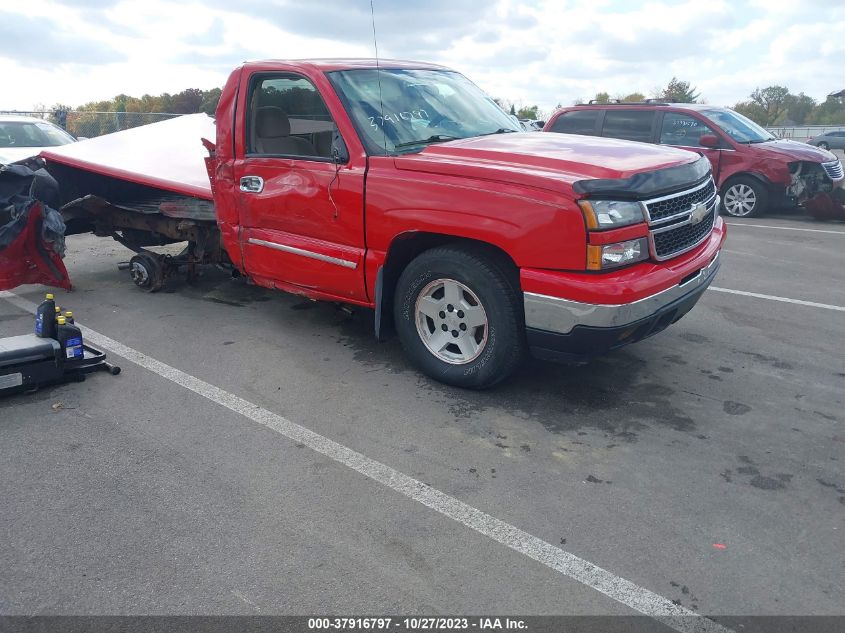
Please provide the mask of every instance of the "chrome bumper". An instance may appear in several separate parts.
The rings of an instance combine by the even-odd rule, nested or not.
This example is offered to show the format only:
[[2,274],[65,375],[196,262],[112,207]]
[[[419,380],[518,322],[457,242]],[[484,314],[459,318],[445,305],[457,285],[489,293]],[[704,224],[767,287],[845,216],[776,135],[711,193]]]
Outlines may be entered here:
[[578,325],[608,328],[622,326],[647,318],[673,302],[698,289],[711,283],[720,266],[720,252],[717,253],[709,264],[700,270],[698,274],[678,285],[632,303],[608,305],[583,303],[555,297],[526,292],[524,293],[525,327],[568,335]]

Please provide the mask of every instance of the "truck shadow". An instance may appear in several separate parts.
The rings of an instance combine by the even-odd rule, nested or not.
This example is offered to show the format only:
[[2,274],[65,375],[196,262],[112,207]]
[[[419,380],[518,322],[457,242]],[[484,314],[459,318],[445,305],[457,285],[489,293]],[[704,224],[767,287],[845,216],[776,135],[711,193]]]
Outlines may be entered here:
[[441,384],[417,372],[407,361],[395,336],[384,342],[373,339],[373,313],[359,311],[338,325],[341,335],[338,342],[353,350],[355,360],[370,369],[382,367],[394,374],[410,372],[416,376],[418,394],[427,400],[436,399],[444,403],[456,420],[480,421],[491,411],[504,411],[516,417],[536,421],[552,433],[566,433],[588,427],[593,427],[628,442],[636,440],[639,431],[653,424],[689,433],[695,429],[695,421],[677,405],[676,389],[644,370],[649,363],[635,352],[620,350],[581,366],[569,366],[528,359],[511,379],[486,391],[472,391]]
[[415,379],[418,398],[439,402],[449,410],[455,421],[471,426],[482,423],[494,411],[503,411],[515,417],[538,422],[550,432],[561,434],[592,427],[625,442],[636,441],[638,432],[653,425],[688,432],[695,430],[695,421],[678,404],[679,399],[667,376],[655,375],[656,365],[631,348],[617,351],[581,366],[566,366],[528,359],[513,377],[494,388],[484,391],[472,391],[444,385],[426,377],[409,364],[395,335],[382,342],[374,338],[373,311],[360,308],[347,311],[339,306],[249,285],[242,280],[232,280],[221,271],[212,271],[193,284],[171,283],[166,291],[182,293],[200,299],[242,308],[251,307],[268,312],[283,327],[306,330],[314,326],[352,353],[352,362],[360,366],[363,374],[378,375],[378,381]]

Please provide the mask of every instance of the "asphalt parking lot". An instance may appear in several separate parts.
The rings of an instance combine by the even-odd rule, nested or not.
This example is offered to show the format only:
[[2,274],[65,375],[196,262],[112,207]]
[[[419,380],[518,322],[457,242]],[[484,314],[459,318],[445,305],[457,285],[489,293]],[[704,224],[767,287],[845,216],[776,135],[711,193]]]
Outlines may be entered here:
[[[489,392],[468,392],[433,383],[407,365],[397,341],[374,342],[371,315],[254,288],[211,268],[194,287],[176,278],[160,294],[142,294],[116,266],[130,253],[110,240],[81,235],[69,239],[68,267],[76,289],[56,296],[85,326],[117,343],[109,354],[124,372],[0,400],[0,613],[7,614],[629,614],[652,595],[713,618],[753,615],[842,615],[845,499],[845,267],[845,223],[818,223],[801,216],[775,216],[731,222],[719,277],[694,310],[668,331],[578,368],[531,362],[510,382]],[[578,558],[562,571],[494,537],[500,520],[537,540]],[[26,303],[39,301],[44,290],[30,285],[0,299],[0,335],[26,333],[33,327]],[[383,481],[373,474],[376,462],[432,488],[420,487],[389,473]],[[578,576],[579,560],[598,565],[608,576]],[[452,515],[443,510],[446,495],[463,503]],[[621,590],[600,590],[607,579],[619,579]],[[459,518],[474,509],[493,519]]]

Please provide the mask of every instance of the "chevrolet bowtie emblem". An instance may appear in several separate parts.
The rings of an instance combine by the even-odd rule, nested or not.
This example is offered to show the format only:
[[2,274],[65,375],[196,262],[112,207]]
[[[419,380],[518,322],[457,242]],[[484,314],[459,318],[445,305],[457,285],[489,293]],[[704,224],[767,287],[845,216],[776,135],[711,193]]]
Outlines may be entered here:
[[708,212],[707,207],[702,203],[698,203],[693,206],[690,218],[690,224],[698,224],[704,219]]

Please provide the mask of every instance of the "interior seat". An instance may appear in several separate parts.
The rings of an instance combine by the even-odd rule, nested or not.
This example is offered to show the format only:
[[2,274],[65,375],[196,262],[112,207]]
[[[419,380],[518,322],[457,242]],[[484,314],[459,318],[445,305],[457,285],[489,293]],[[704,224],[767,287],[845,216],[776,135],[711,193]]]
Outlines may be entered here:
[[279,154],[305,156],[316,156],[317,152],[312,144],[304,139],[290,135],[291,130],[290,121],[287,115],[282,109],[275,106],[264,106],[257,109],[255,127],[255,137],[254,150],[260,154]]

